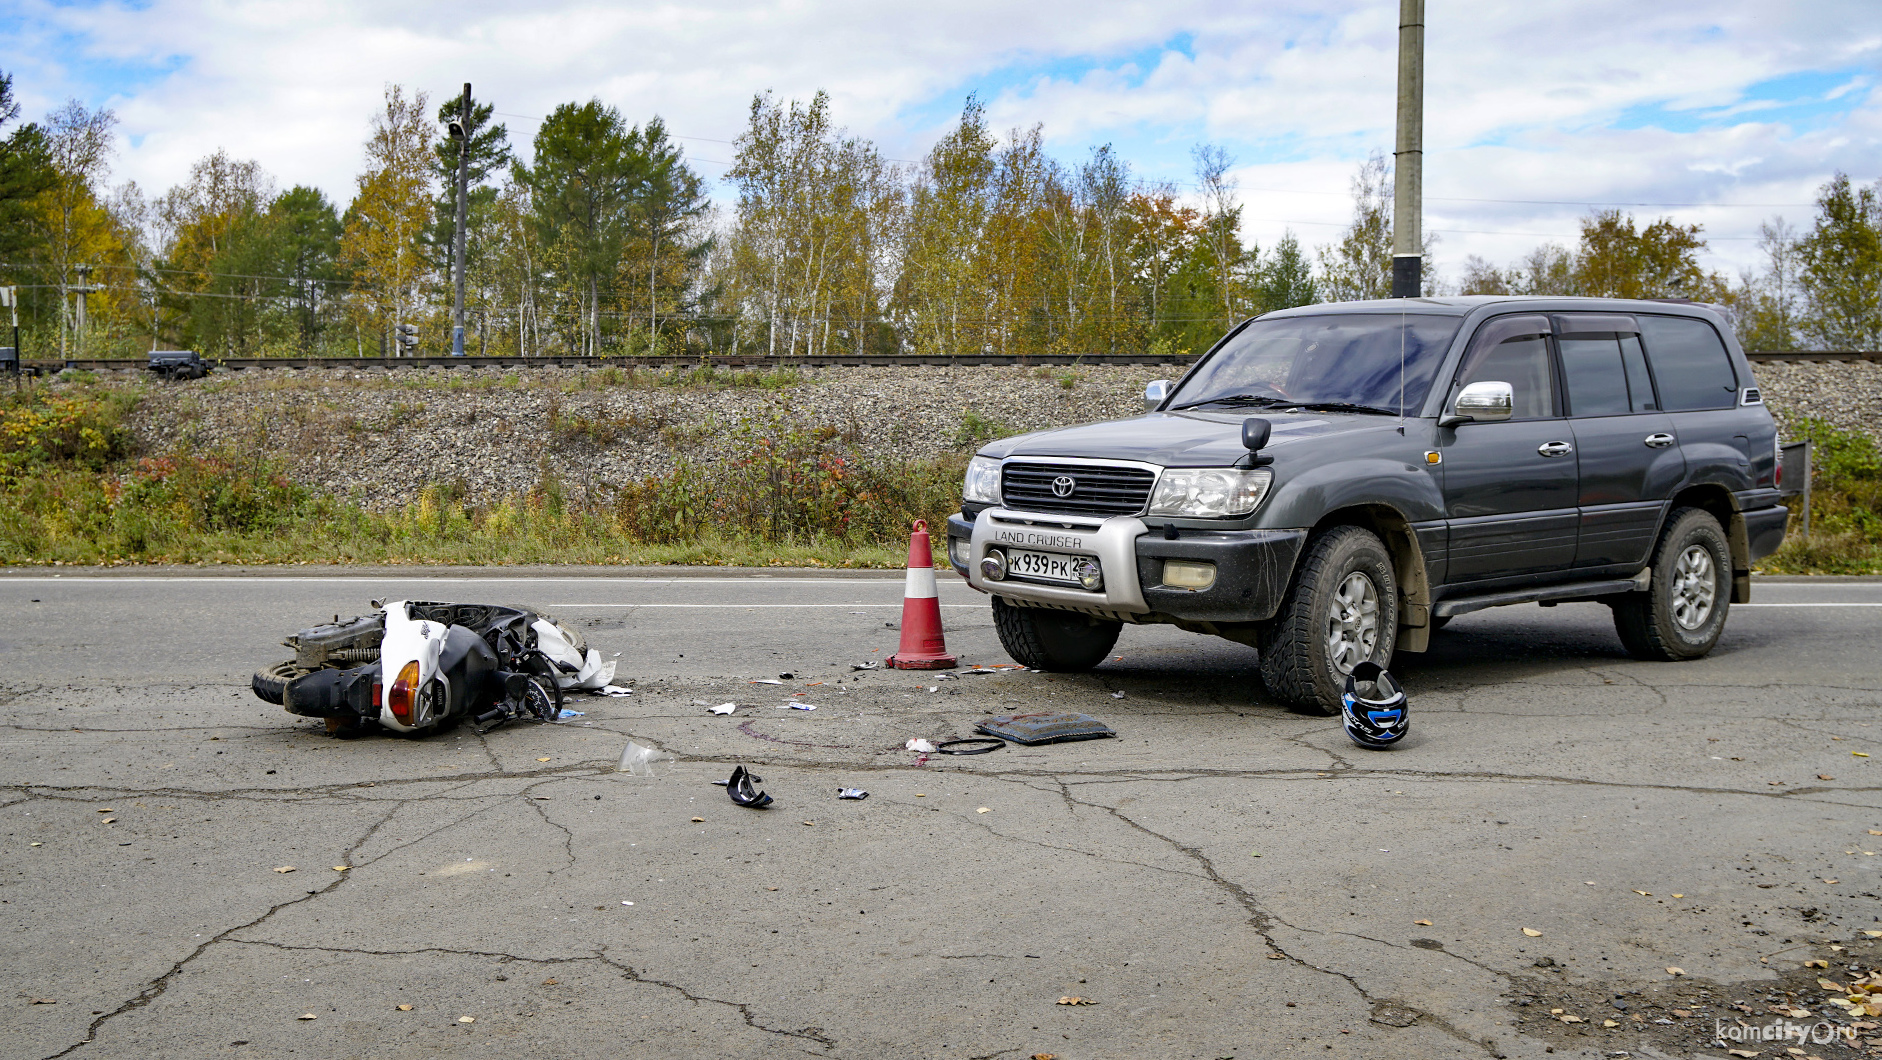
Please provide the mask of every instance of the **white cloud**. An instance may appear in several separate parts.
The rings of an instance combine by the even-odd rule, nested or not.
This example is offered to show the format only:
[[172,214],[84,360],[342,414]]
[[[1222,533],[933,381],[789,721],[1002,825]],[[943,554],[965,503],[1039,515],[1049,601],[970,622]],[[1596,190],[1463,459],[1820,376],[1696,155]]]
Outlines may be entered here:
[[[968,91],[981,92],[997,129],[1043,122],[1052,149],[1071,161],[1092,144],[1114,140],[1142,174],[1183,180],[1191,143],[1211,138],[1241,157],[1250,234],[1267,243],[1291,223],[1309,244],[1330,239],[1349,212],[1345,186],[1358,159],[1391,145],[1397,4],[1389,0],[1206,2],[880,4],[859,0],[757,4],[720,0],[612,5],[574,0],[543,0],[526,8],[484,0],[465,3],[105,2],[77,6],[22,0],[0,19],[22,42],[3,60],[29,110],[39,114],[69,95],[117,109],[125,136],[117,174],[159,191],[216,148],[259,160],[285,184],[314,183],[342,202],[350,196],[368,121],[388,80],[447,96],[466,78],[504,113],[541,116],[560,102],[598,96],[637,122],[658,112],[678,134],[725,140],[738,135],[752,94],[769,88],[790,99],[828,89],[836,119],[898,157],[917,157]],[[1734,203],[1808,203],[1820,181],[1839,168],[1866,180],[1882,174],[1882,96],[1873,85],[1882,59],[1882,10],[1869,0],[1774,4],[1766,0],[1599,0],[1520,7],[1490,0],[1454,0],[1428,9],[1427,226],[1444,234],[1439,261],[1452,267],[1468,252],[1507,261],[1547,235],[1571,241],[1584,207],[1471,199],[1715,204],[1633,212],[1706,223],[1720,266],[1749,262],[1757,221],[1779,212],[1802,221],[1809,207],[1730,206]],[[1758,84],[1812,74],[1822,83],[1758,93]],[[693,140],[690,154],[729,160],[730,146]],[[534,123],[510,119],[513,136],[525,148]]]

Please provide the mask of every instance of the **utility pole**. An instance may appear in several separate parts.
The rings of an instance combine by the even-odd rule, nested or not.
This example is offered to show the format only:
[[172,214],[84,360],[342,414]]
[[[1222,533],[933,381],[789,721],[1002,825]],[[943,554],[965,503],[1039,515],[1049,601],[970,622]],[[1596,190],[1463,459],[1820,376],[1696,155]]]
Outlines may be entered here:
[[1395,168],[1392,297],[1419,297],[1422,292],[1422,129],[1424,73],[1424,0],[1400,0],[1399,50]]
[[71,288],[71,292],[78,296],[77,307],[77,323],[75,339],[75,352],[78,359],[83,359],[86,351],[87,323],[87,306],[89,294],[93,293],[99,289],[89,283],[89,275],[93,267],[85,263],[73,266],[79,280],[79,285]]
[[22,358],[20,349],[18,303],[18,289],[14,286],[0,287],[0,307],[6,307],[11,309],[12,337],[13,341],[9,357],[0,358],[0,370],[4,370],[15,376],[16,390],[20,371]]
[[465,357],[464,328],[465,257],[467,212],[467,160],[470,147],[472,108],[471,83],[464,83],[462,92],[459,119],[449,125],[450,138],[458,144],[455,180],[455,217],[453,251],[454,269],[454,293],[452,357]]

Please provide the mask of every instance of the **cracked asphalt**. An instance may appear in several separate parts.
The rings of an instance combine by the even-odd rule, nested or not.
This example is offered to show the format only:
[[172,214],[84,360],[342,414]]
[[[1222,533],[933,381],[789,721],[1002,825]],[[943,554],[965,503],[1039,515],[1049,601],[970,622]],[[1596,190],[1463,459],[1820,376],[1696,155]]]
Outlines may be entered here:
[[[852,672],[896,648],[900,577],[679,577],[362,571],[347,577],[0,575],[1,926],[0,1053],[10,1057],[617,1057],[1338,1057],[1719,1056],[1712,1021],[1817,956],[1847,961],[1878,922],[1879,777],[1882,581],[1763,581],[1707,660],[1655,665],[1627,659],[1599,605],[1504,608],[1461,617],[1397,666],[1411,694],[1413,736],[1386,754],[1352,748],[1334,719],[1294,716],[1262,699],[1248,648],[1160,627],[1126,629],[1111,660],[1089,675]],[[294,629],[394,597],[531,603],[583,629],[636,694],[575,702],[587,715],[556,725],[341,741],[252,697],[246,680]],[[1118,738],[918,762],[906,739],[965,737],[985,714],[1080,709],[1111,723]],[[967,663],[1004,663],[983,598],[945,575],[941,593],[950,646]],[[743,811],[714,786],[739,762],[762,775],[775,807]],[[637,777],[615,769],[629,740],[679,755],[664,776]],[[1631,1022],[1623,998],[1660,996],[1690,1015]],[[1574,1027],[1532,1005],[1588,1009]],[[867,801],[836,801],[838,787],[867,788]]]

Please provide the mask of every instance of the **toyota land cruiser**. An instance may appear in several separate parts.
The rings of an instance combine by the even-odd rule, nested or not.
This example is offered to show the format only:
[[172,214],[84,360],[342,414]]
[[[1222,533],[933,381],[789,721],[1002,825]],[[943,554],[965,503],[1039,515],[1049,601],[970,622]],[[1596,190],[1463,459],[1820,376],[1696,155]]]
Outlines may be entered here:
[[969,463],[960,513],[949,518],[949,560],[971,585],[989,594],[1001,643],[1017,662],[1046,670],[1083,671],[1104,660],[1125,623],[1164,623],[1254,646],[1267,692],[1296,709],[1335,713],[1345,676],[1362,660],[1388,665],[1395,650],[1425,651],[1431,632],[1456,615],[1508,603],[1595,600],[1609,604],[1622,645],[1637,658],[1676,660],[1703,657],[1719,639],[1731,603],[1749,600],[1751,564],[1781,545],[1789,513],[1779,502],[1776,430],[1741,348],[1715,312],[1690,303],[1603,299],[1463,297],[1362,302],[1294,308],[1244,322],[1219,341],[1179,381],[1148,384],[1144,416],[1032,433],[987,444]]

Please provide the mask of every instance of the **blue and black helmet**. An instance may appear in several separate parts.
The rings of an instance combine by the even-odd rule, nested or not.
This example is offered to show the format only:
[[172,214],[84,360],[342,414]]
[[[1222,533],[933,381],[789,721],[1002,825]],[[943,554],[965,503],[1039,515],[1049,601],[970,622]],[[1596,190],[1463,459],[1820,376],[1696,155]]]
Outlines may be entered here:
[[1392,675],[1374,662],[1367,661],[1358,664],[1347,678],[1341,700],[1345,729],[1351,740],[1359,746],[1374,749],[1389,748],[1402,739],[1408,731],[1407,696]]

